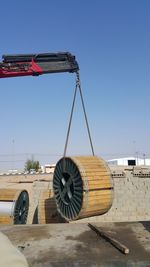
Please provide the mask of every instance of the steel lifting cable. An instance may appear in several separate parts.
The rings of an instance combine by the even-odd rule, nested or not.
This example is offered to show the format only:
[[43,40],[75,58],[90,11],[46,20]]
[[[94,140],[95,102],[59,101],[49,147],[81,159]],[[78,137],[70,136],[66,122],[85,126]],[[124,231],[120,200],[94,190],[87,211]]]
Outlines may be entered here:
[[[81,99],[82,106],[85,119],[88,135],[90,143],[92,153],[93,157],[95,155],[93,145],[91,136],[90,131],[89,125],[86,112],[83,96],[82,92],[80,79],[79,72],[76,72],[76,84],[74,93],[72,106],[70,116],[68,127],[66,139],[64,151],[63,156],[65,159],[66,155],[68,144],[70,132],[72,121],[74,109],[76,98],[77,93],[77,89],[79,89],[79,91]],[[65,165],[64,167],[65,170]],[[65,164],[65,162],[63,163]]]

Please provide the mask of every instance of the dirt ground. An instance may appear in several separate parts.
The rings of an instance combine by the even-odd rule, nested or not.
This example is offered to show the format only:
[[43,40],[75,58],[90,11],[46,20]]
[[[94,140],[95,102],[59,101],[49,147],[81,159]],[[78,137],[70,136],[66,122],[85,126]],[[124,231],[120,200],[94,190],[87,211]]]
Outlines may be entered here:
[[18,247],[24,254],[28,262],[30,267],[41,267],[52,266],[57,267],[62,266],[66,267],[67,266],[94,266],[92,267],[101,266],[141,266],[146,267],[150,266],[150,222],[141,222],[137,223],[97,223],[98,228],[103,230],[116,239],[128,247],[130,251],[128,255],[123,254],[108,242],[101,238],[89,228],[87,224],[61,224],[14,226],[0,226],[0,231],[7,235],[14,245]]

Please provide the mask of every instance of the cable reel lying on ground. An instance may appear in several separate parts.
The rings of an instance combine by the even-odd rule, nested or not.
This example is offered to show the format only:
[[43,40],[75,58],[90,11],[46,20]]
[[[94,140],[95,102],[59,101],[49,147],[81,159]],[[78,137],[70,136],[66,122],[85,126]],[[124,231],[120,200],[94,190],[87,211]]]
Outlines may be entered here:
[[55,200],[53,193],[54,192],[50,189],[43,189],[40,195],[38,207],[38,223],[41,224],[56,223],[60,223],[65,222],[65,221],[58,212]]
[[12,189],[4,188],[5,189],[0,189],[0,224],[26,224],[28,214],[29,204],[29,196],[27,191],[25,190]]
[[81,157],[68,157],[60,159],[56,165],[54,173],[53,182],[53,186],[55,198],[58,210],[62,216],[67,220],[73,220],[80,219],[86,217],[101,215],[107,212],[110,208],[112,204],[113,198],[113,185],[110,171],[105,161],[95,156],[83,156]]

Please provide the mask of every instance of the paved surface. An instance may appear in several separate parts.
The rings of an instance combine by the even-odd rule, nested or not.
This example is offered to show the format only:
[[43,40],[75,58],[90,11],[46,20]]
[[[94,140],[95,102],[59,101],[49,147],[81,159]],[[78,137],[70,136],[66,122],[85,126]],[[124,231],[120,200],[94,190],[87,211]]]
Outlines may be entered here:
[[99,266],[129,266],[146,267],[150,266],[150,222],[142,222],[140,223],[98,223],[96,224],[99,228],[104,230],[119,241],[125,245],[130,249],[130,253],[128,255],[124,255],[109,243],[99,237],[85,224],[63,224],[41,225],[11,226],[1,226],[0,231],[7,235],[14,245],[18,247],[24,254],[30,266],[35,267],[45,267],[52,266],[56,267],[63,266],[67,267],[90,266],[96,267]]

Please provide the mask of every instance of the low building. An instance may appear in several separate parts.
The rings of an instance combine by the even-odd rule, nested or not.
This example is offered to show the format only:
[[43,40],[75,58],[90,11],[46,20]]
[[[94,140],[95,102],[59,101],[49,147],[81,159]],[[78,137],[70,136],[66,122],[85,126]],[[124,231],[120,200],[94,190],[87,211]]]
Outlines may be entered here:
[[125,157],[127,158],[122,158],[107,160],[108,164],[110,165],[119,166],[117,165],[122,166],[143,166],[141,165],[149,166],[150,164],[150,159],[144,159],[136,157]]
[[46,173],[54,173],[54,171],[56,164],[47,164],[44,166],[45,172]]

